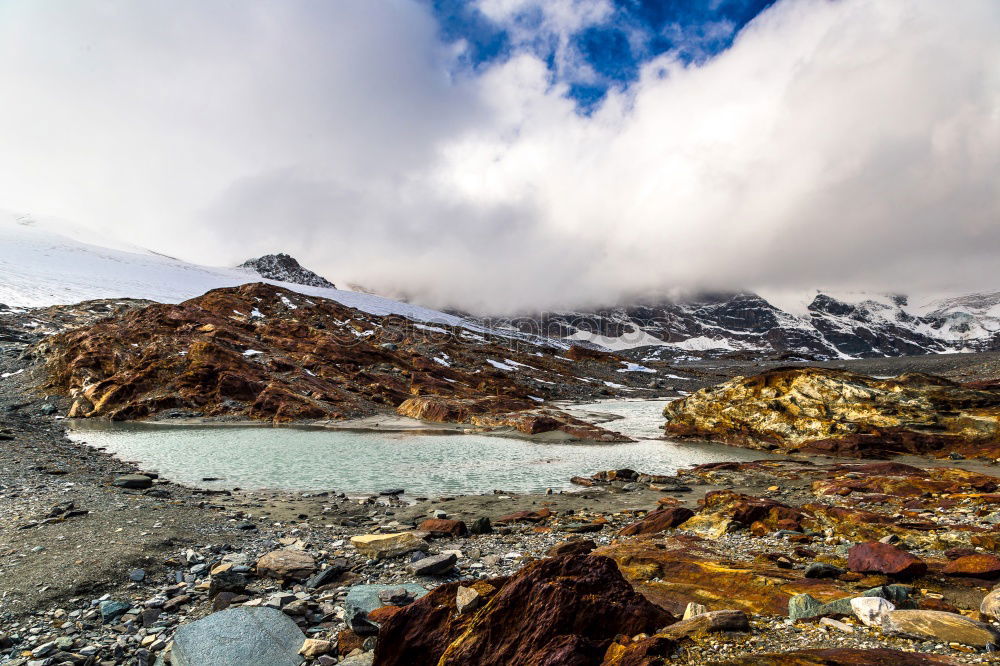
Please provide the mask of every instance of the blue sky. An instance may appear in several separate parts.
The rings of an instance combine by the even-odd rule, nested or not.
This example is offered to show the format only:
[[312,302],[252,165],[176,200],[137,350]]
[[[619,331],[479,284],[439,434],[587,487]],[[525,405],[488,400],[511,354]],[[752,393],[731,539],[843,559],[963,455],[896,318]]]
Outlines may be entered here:
[[[555,82],[566,83],[581,112],[587,112],[603,99],[609,88],[626,86],[637,78],[641,63],[669,51],[684,63],[698,64],[728,48],[738,31],[775,0],[607,0],[608,10],[599,22],[569,31],[565,47],[572,57],[589,66],[593,75],[582,80],[556,63],[560,35],[546,28],[542,9],[544,2],[528,2],[507,21],[499,22],[484,14],[479,3],[466,0],[428,0],[441,27],[442,37],[449,41],[463,40],[468,45],[463,64],[473,70],[493,65],[526,48],[547,62]],[[518,29],[534,33],[534,39],[525,44],[511,33]],[[600,0],[595,5],[606,4]]]

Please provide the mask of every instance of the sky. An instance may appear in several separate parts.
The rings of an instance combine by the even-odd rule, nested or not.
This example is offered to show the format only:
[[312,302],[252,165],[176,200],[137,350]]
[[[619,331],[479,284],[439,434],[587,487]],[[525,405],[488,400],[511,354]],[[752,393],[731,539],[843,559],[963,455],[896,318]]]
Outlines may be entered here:
[[403,293],[426,304],[495,313],[600,305],[702,289],[856,289],[909,293],[996,290],[1000,255],[1000,6],[996,0],[340,0],[102,0],[98,2],[0,0],[0,208],[70,220],[93,228],[96,244],[107,235],[190,261],[227,266],[261,254],[284,250],[340,285],[355,283],[386,294]]

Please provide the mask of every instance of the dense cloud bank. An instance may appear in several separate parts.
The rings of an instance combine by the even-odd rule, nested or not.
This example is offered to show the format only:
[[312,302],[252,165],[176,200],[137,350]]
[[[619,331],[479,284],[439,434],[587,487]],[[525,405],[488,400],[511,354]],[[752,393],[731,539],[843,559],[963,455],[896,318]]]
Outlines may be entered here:
[[[523,34],[520,48],[489,66],[465,67],[462,42],[445,42],[428,6],[408,0],[338,2],[183,0],[173,2],[42,3],[12,0],[0,6],[0,206],[73,219],[161,251],[203,263],[232,264],[268,252],[285,251],[333,281],[413,294],[428,303],[494,311],[611,302],[625,295],[691,288],[820,286],[905,291],[993,288],[1000,247],[1000,7],[994,0],[781,0],[744,27],[729,49],[702,63],[685,65],[669,52],[643,63],[637,82],[611,93],[589,114],[580,113],[556,70],[587,76],[568,49],[556,61],[539,59]],[[543,27],[556,36],[606,19],[599,2],[565,1]],[[512,21],[523,2],[482,1],[489,20]]]

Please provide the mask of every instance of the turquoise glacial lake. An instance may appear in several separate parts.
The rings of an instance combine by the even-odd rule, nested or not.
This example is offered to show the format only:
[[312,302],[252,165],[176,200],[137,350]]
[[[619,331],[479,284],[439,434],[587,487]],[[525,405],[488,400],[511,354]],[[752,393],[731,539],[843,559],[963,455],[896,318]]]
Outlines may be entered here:
[[769,457],[762,452],[704,443],[679,443],[661,439],[663,401],[604,401],[570,408],[620,416],[604,425],[639,440],[633,443],[612,444],[548,442],[493,435],[411,431],[401,432],[345,430],[275,426],[210,426],[121,423],[83,420],[74,422],[70,435],[76,441],[97,447],[170,480],[195,487],[219,489],[272,489],[343,492],[353,496],[395,487],[405,488],[408,494],[480,494],[498,490],[525,493],[574,488],[568,479],[610,469],[627,468],[664,475],[694,464],[731,460],[753,460]]

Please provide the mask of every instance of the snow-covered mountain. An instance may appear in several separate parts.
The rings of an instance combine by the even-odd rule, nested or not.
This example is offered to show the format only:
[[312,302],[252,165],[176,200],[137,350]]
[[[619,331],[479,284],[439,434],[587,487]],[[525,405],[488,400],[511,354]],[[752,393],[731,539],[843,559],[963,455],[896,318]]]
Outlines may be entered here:
[[906,296],[853,293],[813,293],[794,299],[768,299],[753,293],[710,294],[676,301],[653,302],[585,311],[552,312],[524,317],[485,319],[491,325],[509,325],[524,331],[537,331],[566,340],[585,341],[616,350],[639,350],[630,354],[646,360],[738,354],[786,356],[790,358],[819,359],[892,356],[1000,349],[1000,292],[945,299],[914,306]]
[[249,269],[201,266],[103,238],[93,238],[93,232],[54,220],[41,220],[0,211],[0,303],[14,308],[41,307],[95,299],[124,298],[146,299],[166,303],[177,303],[200,295],[212,289],[262,281],[281,286],[303,294],[328,298],[372,314],[381,315],[400,315],[416,321],[469,327],[470,322],[450,314],[373,295],[262,278],[257,272]]
[[328,280],[312,271],[301,266],[297,260],[285,253],[264,255],[260,257],[248,260],[240,265],[239,268],[255,272],[263,278],[309,286],[336,289],[335,285]]
[[323,278],[291,262],[265,262],[253,267],[224,268],[197,265],[99,237],[88,230],[52,220],[37,220],[0,211],[0,304],[15,308],[69,304],[91,299],[132,298],[174,303],[201,295],[209,290],[263,280],[308,295],[325,297],[372,314],[403,316],[415,321],[456,326],[565,347],[571,344],[600,346],[646,360],[718,356],[728,354],[783,356],[812,359],[891,356],[945,352],[1000,350],[1000,291],[933,300],[891,295],[821,292],[780,296],[749,293],[711,294],[681,300],[640,303],[593,310],[556,312],[513,318],[471,318],[362,292],[316,286]]

